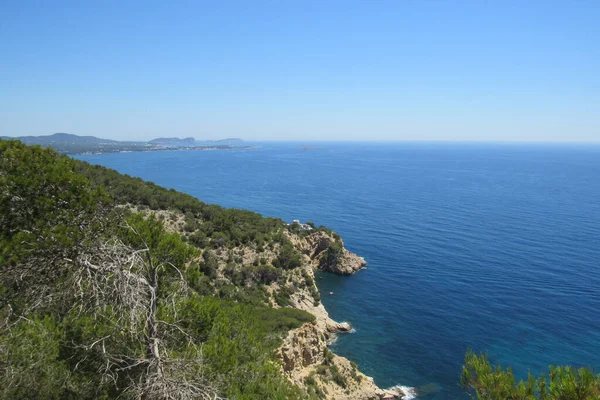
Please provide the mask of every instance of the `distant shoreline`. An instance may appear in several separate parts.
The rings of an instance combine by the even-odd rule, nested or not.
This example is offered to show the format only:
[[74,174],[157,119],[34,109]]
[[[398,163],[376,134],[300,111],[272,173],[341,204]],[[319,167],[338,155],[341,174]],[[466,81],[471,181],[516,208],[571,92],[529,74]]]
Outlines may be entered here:
[[27,145],[39,145],[43,147],[49,147],[61,154],[72,155],[110,154],[114,153],[166,151],[217,150],[249,149],[256,148],[258,146],[242,145],[233,145],[228,142],[244,142],[239,138],[230,138],[200,142],[191,137],[181,139],[176,137],[168,138],[159,138],[146,142],[119,141],[115,140],[98,138],[93,136],[81,136],[65,133],[55,133],[55,134],[44,136],[28,136],[14,137],[0,136],[0,140],[17,140]]
[[99,150],[97,151],[93,150],[77,152],[64,152],[58,151],[59,153],[69,155],[96,155],[120,153],[147,152],[176,151],[205,151],[228,150],[246,150],[259,148],[259,146],[220,146],[202,146],[180,147],[165,147],[130,149]]

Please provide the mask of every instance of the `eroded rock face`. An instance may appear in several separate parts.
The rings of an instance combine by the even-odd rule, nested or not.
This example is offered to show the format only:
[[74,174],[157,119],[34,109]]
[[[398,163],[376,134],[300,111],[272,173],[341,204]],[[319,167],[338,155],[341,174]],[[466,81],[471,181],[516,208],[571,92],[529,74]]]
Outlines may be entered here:
[[295,371],[299,371],[303,368],[313,364],[317,364],[323,361],[323,350],[326,345],[325,339],[319,331],[315,323],[308,323],[295,330],[290,331],[281,348],[280,349],[284,372],[289,373]]
[[[306,241],[311,252],[310,258],[313,260],[320,256],[331,244],[336,242],[336,239],[324,232],[316,232],[306,237]],[[343,242],[340,238],[337,242],[343,246]]]
[[344,275],[348,275],[352,274],[365,267],[367,264],[363,257],[361,257],[349,251],[344,248],[342,256],[339,260],[334,270],[330,271],[339,274]]
[[[326,361],[327,343],[324,335],[320,330],[320,326],[316,321],[312,323],[307,323],[297,329],[290,331],[279,351],[279,356],[282,361],[283,371],[290,380],[301,387],[307,388],[306,377],[311,377],[313,387],[317,386],[325,395],[324,399],[345,399],[368,400],[391,399],[401,399],[403,394],[398,391],[383,390],[376,386],[373,379],[361,373],[354,364],[345,358],[329,352],[329,359]],[[327,370],[335,369],[345,383],[342,387],[329,377]]]
[[[307,390],[314,390],[314,384],[325,394],[323,398],[328,400],[339,399],[378,400],[391,393],[378,388],[371,377],[366,376],[359,371],[356,366],[347,359],[330,353],[327,348],[328,343],[338,334],[343,334],[352,330],[351,324],[344,322],[337,322],[330,318],[327,311],[321,303],[315,303],[311,294],[312,290],[306,285],[298,290],[291,298],[291,303],[293,307],[307,311],[315,316],[315,320],[289,332],[278,352],[283,371],[290,381]],[[314,285],[314,267],[308,256],[305,255],[303,264],[298,272],[298,278],[306,276],[310,277],[307,283]],[[341,386],[332,379],[328,372],[334,367],[345,382],[345,387]],[[307,380],[309,376],[312,383],[313,387],[308,387]],[[329,359],[326,363],[325,353],[329,353]],[[401,398],[399,394],[394,398]]]
[[[313,267],[329,272],[344,275],[350,275],[365,267],[367,264],[364,258],[353,253],[344,248],[344,244],[341,238],[336,238],[324,231],[317,231],[305,237],[300,237],[293,234],[288,234],[288,237],[294,246],[303,253],[308,255],[313,264]],[[326,256],[327,250],[335,243],[342,245],[341,253],[334,263],[323,263],[321,259]]]
[[[317,231],[303,237],[290,233],[286,233],[293,246],[303,254],[301,266],[289,278],[298,290],[290,298],[292,306],[315,315],[315,320],[289,332],[278,352],[283,371],[290,381],[314,394],[316,390],[320,390],[320,397],[330,400],[336,399],[379,400],[383,398],[402,398],[402,394],[383,390],[376,385],[372,378],[361,373],[355,364],[330,352],[326,347],[337,335],[353,331],[349,322],[337,322],[330,318],[327,311],[314,295],[317,290],[314,279],[314,269],[319,269],[338,274],[349,275],[365,267],[366,263],[364,259],[345,249],[341,239],[322,231]],[[327,256],[327,250],[335,243],[335,262],[321,262],[322,258]],[[339,385],[340,376],[345,384]],[[332,370],[337,374],[334,380]]]

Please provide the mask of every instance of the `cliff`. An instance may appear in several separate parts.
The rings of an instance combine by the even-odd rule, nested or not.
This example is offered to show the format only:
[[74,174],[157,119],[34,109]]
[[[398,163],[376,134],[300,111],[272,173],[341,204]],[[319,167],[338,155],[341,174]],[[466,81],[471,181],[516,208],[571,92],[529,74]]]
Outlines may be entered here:
[[[331,233],[323,231],[316,231],[304,237],[290,233],[287,236],[294,246],[304,254],[299,276],[307,285],[291,296],[292,306],[310,313],[316,317],[315,321],[302,326],[289,332],[279,350],[283,371],[290,381],[303,388],[309,393],[325,399],[400,399],[404,394],[398,390],[383,390],[374,383],[373,379],[360,372],[356,364],[343,357],[337,356],[328,349],[327,344],[334,340],[336,334],[351,332],[352,328],[347,322],[339,323],[330,318],[323,304],[315,298],[319,293],[314,280],[314,270],[319,269],[342,275],[352,274],[366,266],[365,260],[344,248],[342,239]],[[327,262],[328,252],[336,252],[338,256],[333,263]]]
[[[347,250],[341,237],[333,232],[323,229],[316,229],[297,233],[284,229],[284,236],[300,255],[299,267],[282,271],[282,277],[269,283],[264,287],[269,296],[267,301],[272,308],[291,307],[305,311],[315,316],[315,320],[288,332],[277,352],[277,357],[281,362],[283,373],[288,380],[301,388],[309,394],[321,399],[401,399],[403,395],[399,390],[390,391],[379,388],[371,378],[360,372],[356,364],[331,352],[327,346],[335,339],[335,335],[352,332],[352,327],[346,322],[334,321],[320,301],[320,294],[315,282],[315,270],[319,269],[331,273],[350,275],[366,267],[366,261],[361,257]],[[281,249],[281,244],[276,244],[272,247],[258,248],[251,246],[238,246],[227,252],[216,250],[206,250],[206,254],[210,254],[217,259],[216,280],[223,282],[235,282],[237,273],[241,274],[258,260],[263,264],[274,265]],[[144,211],[132,206],[131,211],[153,214],[161,218],[168,231],[185,234],[185,215],[169,211]],[[236,266],[238,273],[232,271],[232,259]],[[289,302],[281,303],[282,298],[289,297]],[[244,286],[243,281],[236,284]]]
[[350,275],[365,267],[367,264],[363,258],[347,250],[344,246],[343,240],[338,236],[332,233],[321,230],[317,230],[305,236],[301,236],[291,233],[287,233],[288,238],[297,249],[304,254],[308,255],[314,267],[324,271],[342,275]]

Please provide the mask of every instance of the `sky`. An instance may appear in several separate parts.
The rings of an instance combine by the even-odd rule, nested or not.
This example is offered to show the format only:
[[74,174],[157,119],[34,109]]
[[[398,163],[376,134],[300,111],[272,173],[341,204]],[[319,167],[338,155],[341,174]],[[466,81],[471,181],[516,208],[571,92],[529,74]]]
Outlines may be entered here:
[[143,140],[166,136],[193,137],[200,139],[239,137],[248,140],[435,140],[600,142],[600,1],[470,0],[253,1],[59,1],[4,0],[0,2],[0,136],[43,135],[61,132],[115,139]]

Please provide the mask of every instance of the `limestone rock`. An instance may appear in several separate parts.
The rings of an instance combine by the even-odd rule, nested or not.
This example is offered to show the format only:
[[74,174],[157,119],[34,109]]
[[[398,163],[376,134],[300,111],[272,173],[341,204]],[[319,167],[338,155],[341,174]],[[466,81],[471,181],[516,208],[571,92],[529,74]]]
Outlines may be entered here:
[[343,275],[348,275],[352,274],[365,267],[367,264],[363,257],[361,257],[351,252],[346,249],[343,249],[343,254],[341,258],[338,262],[337,267],[333,272]]
[[[296,249],[305,254],[312,260],[313,267],[321,269],[327,272],[343,275],[350,275],[363,268],[367,265],[365,259],[345,249],[342,239],[324,231],[316,231],[305,237],[300,237],[294,234],[288,233],[286,234]],[[341,253],[333,265],[322,265],[321,258],[326,255],[326,250],[335,243],[342,246]]]

